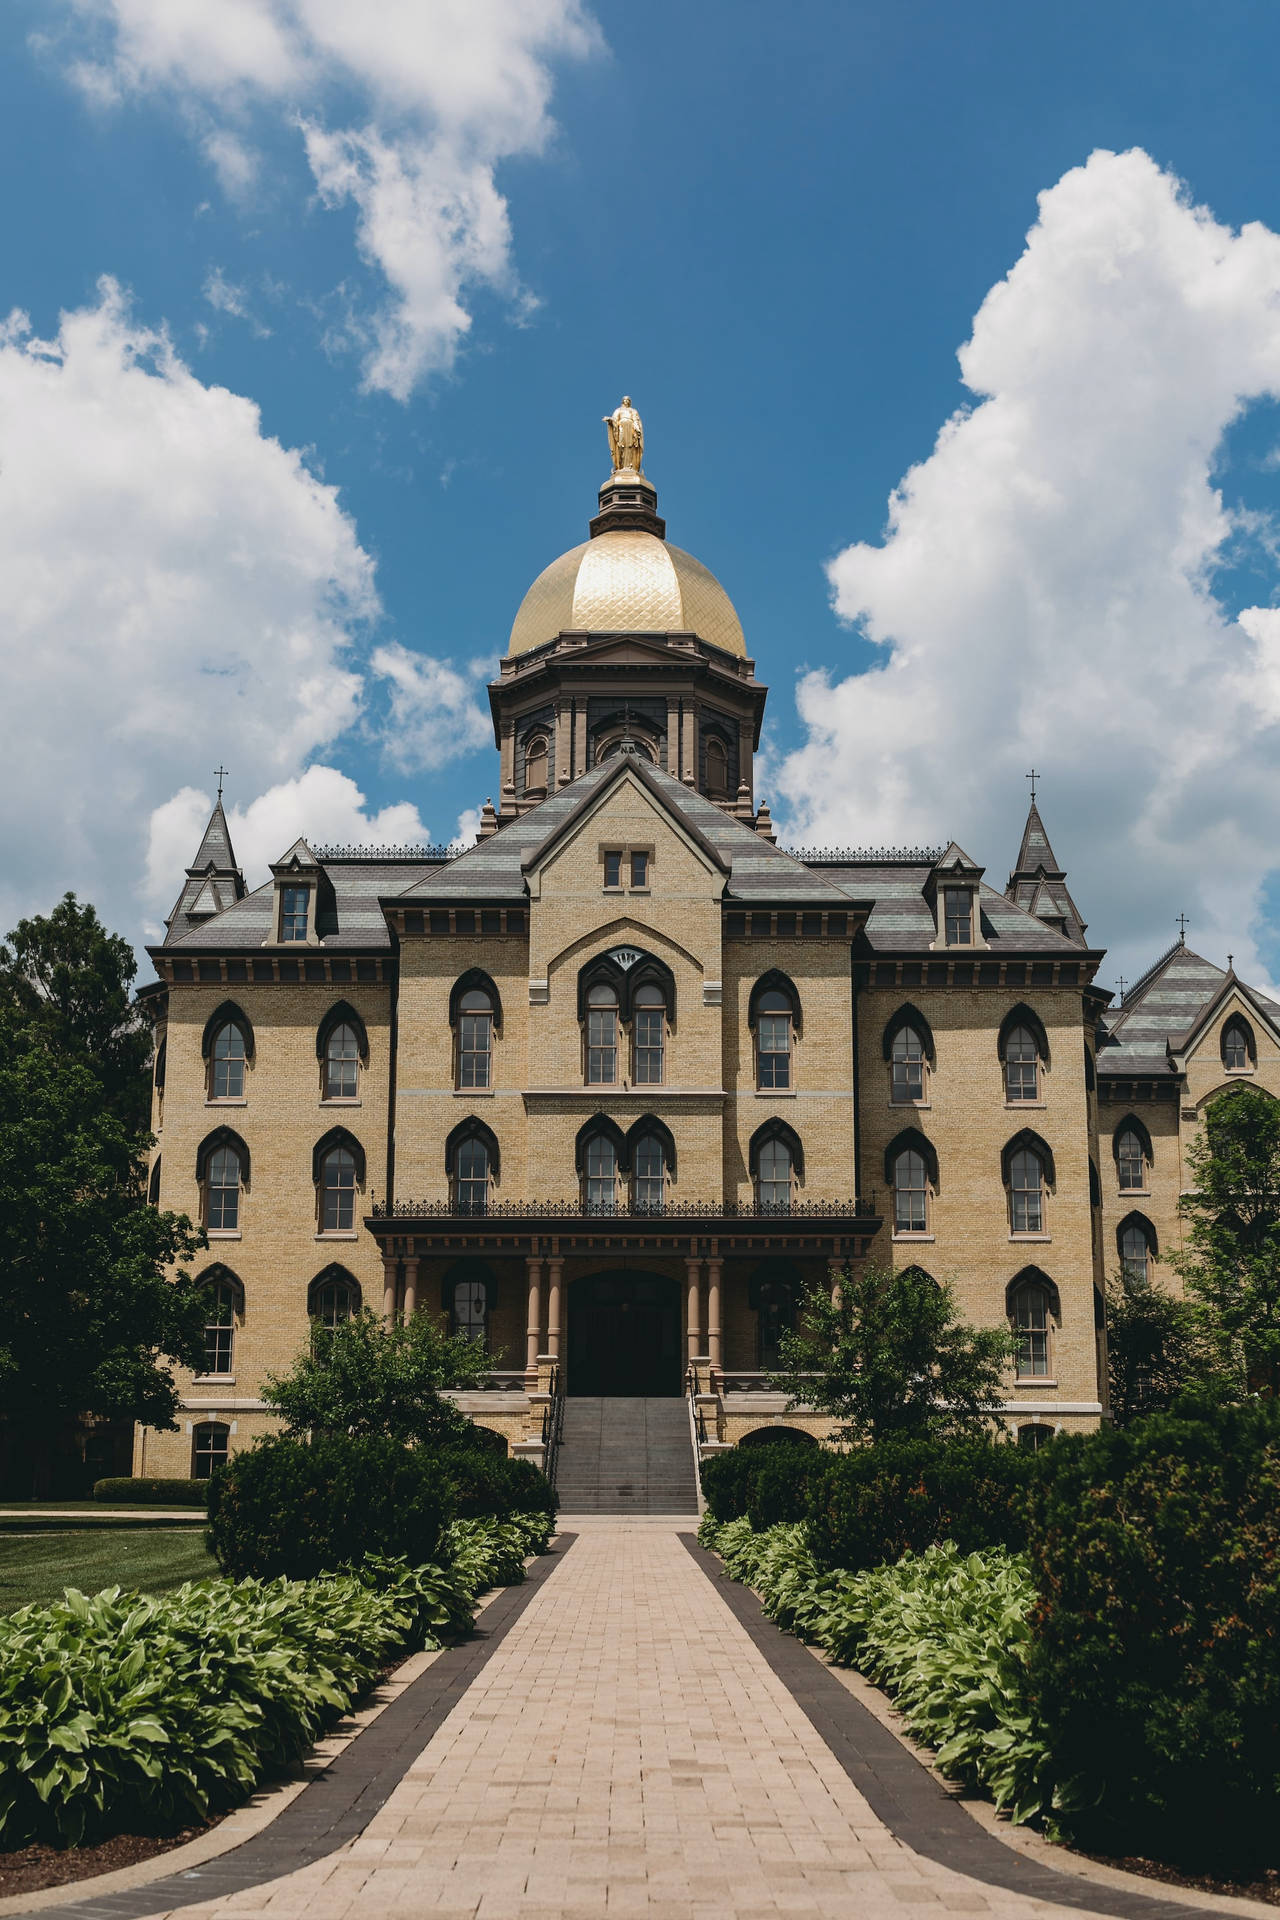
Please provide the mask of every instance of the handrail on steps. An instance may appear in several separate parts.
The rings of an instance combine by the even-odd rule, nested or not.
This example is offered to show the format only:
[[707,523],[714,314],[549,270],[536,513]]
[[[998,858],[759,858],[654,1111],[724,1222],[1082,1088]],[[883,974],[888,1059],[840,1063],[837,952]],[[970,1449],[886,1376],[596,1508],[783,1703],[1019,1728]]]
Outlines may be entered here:
[[691,1364],[686,1370],[686,1402],[689,1419],[690,1442],[694,1460],[695,1493],[699,1519],[705,1514],[706,1504],[701,1485],[701,1443],[708,1440],[705,1413],[697,1404],[697,1371]]

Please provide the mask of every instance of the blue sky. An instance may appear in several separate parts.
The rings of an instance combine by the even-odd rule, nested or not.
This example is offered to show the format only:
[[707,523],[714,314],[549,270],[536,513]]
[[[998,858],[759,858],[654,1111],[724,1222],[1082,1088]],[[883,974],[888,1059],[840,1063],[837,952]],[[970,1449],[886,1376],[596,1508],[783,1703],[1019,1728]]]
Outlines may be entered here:
[[[1002,885],[1025,810],[1024,766],[1043,767],[1043,812],[1093,932],[1129,974],[1166,943],[1183,908],[1212,958],[1232,947],[1263,978],[1277,965],[1275,721],[1280,718],[1277,572],[1280,188],[1274,113],[1280,18],[1264,4],[1027,6],[671,4],[577,9],[565,0],[474,0],[465,37],[448,5],[227,0],[219,43],[173,43],[184,0],[45,0],[5,10],[0,125],[6,152],[0,311],[22,310],[31,333],[9,332],[12,383],[0,382],[0,489],[22,494],[11,685],[26,745],[5,800],[26,845],[3,897],[11,919],[76,886],[135,936],[168,908],[213,765],[225,760],[251,863],[300,825],[323,839],[364,822],[446,837],[495,784],[480,691],[526,585],[557,552],[581,539],[606,465],[600,417],[627,390],[637,399],[670,536],[712,566],[734,598],[770,697],[766,787],[803,840],[960,839]],[[478,198],[468,241],[482,268],[443,269],[409,343],[383,330],[392,278],[441,245],[430,202],[441,147]],[[1022,260],[1041,194],[1059,194],[981,353],[990,398],[1031,425],[1002,452],[932,457],[948,418],[983,404],[956,362],[986,298]],[[1026,491],[1103,503],[1111,486],[1116,509],[1027,530],[1008,505]],[[371,174],[409,157],[423,195],[411,217],[371,195]],[[887,499],[918,462],[928,483],[897,534],[886,535]],[[65,313],[100,316],[94,343],[38,353]],[[1150,161],[1118,172],[1088,156],[1135,149]],[[321,766],[356,783],[351,790],[297,784]],[[1122,432],[1109,394],[1145,393]],[[190,516],[175,533],[173,493],[191,485]]]

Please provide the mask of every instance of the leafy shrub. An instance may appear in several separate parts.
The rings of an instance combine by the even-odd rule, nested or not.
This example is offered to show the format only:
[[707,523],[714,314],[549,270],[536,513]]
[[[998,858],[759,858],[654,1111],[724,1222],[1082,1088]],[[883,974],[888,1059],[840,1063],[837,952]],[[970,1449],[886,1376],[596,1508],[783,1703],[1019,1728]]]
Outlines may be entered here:
[[724,1522],[744,1517],[753,1507],[762,1517],[757,1525],[769,1525],[804,1517],[807,1486],[811,1477],[832,1459],[830,1452],[800,1441],[779,1440],[763,1446],[738,1445],[701,1462],[701,1485],[709,1510],[717,1521]]
[[827,1459],[823,1474],[812,1481],[808,1512],[810,1545],[819,1565],[855,1571],[899,1560],[904,1553],[920,1554],[931,1545],[951,1540],[962,1553],[999,1546],[1021,1551],[1027,1539],[1027,1497],[1042,1456],[1002,1442],[969,1439],[942,1444],[925,1438],[883,1441]]
[[93,1485],[93,1500],[114,1505],[135,1503],[198,1507],[205,1505],[209,1481],[184,1478],[102,1478]]
[[1041,1599],[1032,1623],[1031,1696],[1058,1768],[1060,1797],[1073,1834],[1090,1845],[1207,1866],[1280,1863],[1280,1403],[1256,1401],[1231,1406],[1189,1397],[1164,1414],[1045,1449],[1045,1477],[1033,1501],[1031,1560]]
[[452,1510],[461,1518],[504,1517],[519,1513],[554,1515],[558,1507],[557,1495],[544,1474],[529,1461],[501,1456],[486,1447],[449,1448],[435,1456],[441,1473],[453,1488]]
[[895,1565],[858,1573],[820,1568],[807,1543],[805,1527],[782,1525],[754,1534],[745,1518],[723,1525],[707,1518],[700,1529],[701,1541],[721,1554],[731,1575],[754,1586],[772,1618],[816,1642],[839,1665],[853,1665],[891,1691],[912,1735],[937,1748],[937,1764],[948,1777],[987,1789],[1016,1823],[1047,1813],[1051,1801],[1048,1747],[1035,1729],[1026,1696],[1029,1614],[1036,1596],[1025,1560],[1000,1548],[964,1555],[952,1544],[932,1547]]
[[400,1557],[417,1566],[438,1558],[443,1524],[451,1514],[452,1487],[437,1458],[388,1438],[323,1436],[309,1444],[273,1436],[234,1456],[210,1478],[208,1543],[224,1572],[233,1576],[309,1578],[374,1555]]
[[391,1659],[411,1646],[440,1646],[443,1635],[467,1628],[474,1598],[486,1585],[523,1573],[523,1553],[545,1541],[549,1523],[536,1515],[507,1521],[462,1521],[448,1529],[452,1564],[411,1567],[402,1561],[372,1560],[352,1571],[307,1582],[210,1579],[152,1598],[110,1589],[92,1598],[71,1590],[54,1606],[30,1606],[0,1620],[0,1845],[13,1848],[38,1839],[72,1845],[120,1830],[160,1831],[207,1817],[240,1801],[266,1776],[290,1763],[361,1694]]

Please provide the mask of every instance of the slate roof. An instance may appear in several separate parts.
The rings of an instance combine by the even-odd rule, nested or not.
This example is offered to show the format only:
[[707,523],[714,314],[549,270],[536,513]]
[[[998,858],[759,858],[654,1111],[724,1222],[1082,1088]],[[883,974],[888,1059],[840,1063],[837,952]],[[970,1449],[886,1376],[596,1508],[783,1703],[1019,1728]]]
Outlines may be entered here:
[[[422,876],[423,865],[404,861],[370,861],[323,862],[323,870],[334,892],[330,909],[321,911],[318,928],[320,949],[372,952],[391,950],[392,941],[379,901],[386,894],[401,892]],[[271,934],[274,904],[274,885],[268,881],[209,921],[184,931],[175,925],[165,943],[165,952],[240,952],[261,947]]]
[[1067,887],[1065,873],[1056,858],[1034,799],[1030,806],[1016,865],[1009,878],[1006,894],[1010,900],[1042,920],[1059,925],[1068,938],[1082,945],[1087,929]]
[[187,869],[183,888],[166,923],[170,941],[195,926],[202,925],[243,898],[245,891],[243,876],[236,862],[220,796],[207,825],[194,861]]
[[1098,1072],[1113,1077],[1157,1076],[1174,1072],[1168,1048],[1177,1047],[1229,982],[1239,986],[1243,995],[1274,1023],[1280,1021],[1280,1006],[1178,941],[1155,962],[1126,993],[1122,1006],[1108,1011],[1103,1018],[1104,1038],[1097,1052]]

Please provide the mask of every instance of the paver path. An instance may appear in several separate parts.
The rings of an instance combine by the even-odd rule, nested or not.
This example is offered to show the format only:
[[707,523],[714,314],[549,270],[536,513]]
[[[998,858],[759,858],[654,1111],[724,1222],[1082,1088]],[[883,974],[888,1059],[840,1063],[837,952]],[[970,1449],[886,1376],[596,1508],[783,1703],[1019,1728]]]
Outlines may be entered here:
[[1016,1915],[1081,1913],[982,1885],[912,1853],[876,1818],[672,1528],[623,1522],[588,1525],[359,1839],[311,1866],[217,1902],[181,1908],[181,1920],[262,1913],[274,1920],[381,1920],[390,1913],[476,1920],[602,1920],[611,1915],[659,1915],[670,1920],[763,1920],[781,1915],[865,1920],[946,1911]]

